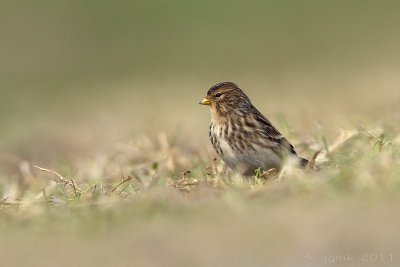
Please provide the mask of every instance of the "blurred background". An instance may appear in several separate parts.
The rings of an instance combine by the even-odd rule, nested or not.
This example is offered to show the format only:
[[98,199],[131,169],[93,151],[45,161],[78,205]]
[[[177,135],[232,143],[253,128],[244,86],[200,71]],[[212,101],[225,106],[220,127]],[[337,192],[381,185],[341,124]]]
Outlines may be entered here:
[[234,81],[248,93],[256,106],[280,128],[285,121],[293,131],[303,136],[315,135],[318,130],[329,136],[335,136],[338,128],[355,126],[374,127],[383,123],[381,117],[389,118],[386,123],[398,123],[400,84],[400,7],[397,1],[311,1],[237,1],[185,0],[163,1],[159,0],[115,1],[90,0],[82,1],[12,1],[0,0],[0,153],[16,155],[24,159],[42,162],[54,159],[83,156],[108,148],[117,142],[124,142],[136,135],[153,135],[160,132],[173,133],[199,144],[208,145],[207,128],[209,117],[207,109],[196,105],[211,85],[223,81]]

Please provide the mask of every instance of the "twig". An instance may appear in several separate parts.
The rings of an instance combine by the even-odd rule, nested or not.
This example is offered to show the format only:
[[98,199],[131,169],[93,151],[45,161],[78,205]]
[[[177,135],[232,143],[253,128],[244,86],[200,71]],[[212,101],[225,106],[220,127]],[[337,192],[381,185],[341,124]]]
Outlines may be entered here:
[[35,166],[33,167],[39,170],[44,172],[48,172],[54,174],[56,177],[57,175],[58,180],[55,181],[58,182],[65,184],[63,185],[68,185],[72,187],[74,189],[75,195],[77,195],[77,191],[82,192],[82,190],[76,186],[72,180],[69,180],[64,177],[60,174],[54,171],[44,168],[37,166]]
[[58,173],[54,171],[44,168],[38,166],[34,166],[34,168],[36,168],[44,172],[49,172],[55,175],[59,178],[59,182],[65,183],[66,184],[70,184],[71,182]]

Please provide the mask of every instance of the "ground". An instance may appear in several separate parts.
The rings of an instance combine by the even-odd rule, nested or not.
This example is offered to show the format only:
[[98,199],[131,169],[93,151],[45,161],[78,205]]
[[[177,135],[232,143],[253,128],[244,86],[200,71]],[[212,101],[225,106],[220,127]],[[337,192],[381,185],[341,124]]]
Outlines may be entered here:
[[[51,170],[26,163],[21,164],[18,183],[11,182],[2,186],[3,199],[1,204],[2,260],[8,264],[23,265],[27,263],[38,266],[49,266],[76,263],[83,266],[89,265],[106,266],[112,265],[159,266],[222,266],[320,266],[324,264],[337,264],[341,266],[395,266],[398,261],[398,211],[400,183],[398,176],[400,169],[399,139],[389,133],[360,129],[344,132],[316,158],[317,170],[305,170],[289,169],[279,176],[258,174],[248,180],[232,173],[208,150],[178,142],[172,143],[163,133],[156,140],[140,137],[121,145],[103,159],[73,167],[59,165],[60,170]],[[313,144],[302,144],[311,150]]]

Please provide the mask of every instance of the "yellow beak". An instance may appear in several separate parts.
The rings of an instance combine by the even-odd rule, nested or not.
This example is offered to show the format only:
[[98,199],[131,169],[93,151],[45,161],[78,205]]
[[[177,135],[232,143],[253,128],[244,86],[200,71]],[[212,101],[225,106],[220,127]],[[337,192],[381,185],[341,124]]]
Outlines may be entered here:
[[199,103],[199,104],[204,105],[211,105],[211,101],[207,98],[205,98],[200,102]]

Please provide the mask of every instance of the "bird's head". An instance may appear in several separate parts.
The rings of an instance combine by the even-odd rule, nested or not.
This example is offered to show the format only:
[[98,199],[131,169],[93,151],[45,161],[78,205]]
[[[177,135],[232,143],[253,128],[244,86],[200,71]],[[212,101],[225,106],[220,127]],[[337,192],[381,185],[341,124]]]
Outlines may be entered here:
[[211,110],[220,114],[220,115],[224,115],[228,112],[239,111],[251,107],[251,103],[249,99],[243,91],[235,84],[231,82],[223,82],[217,84],[213,86],[208,90],[207,94],[203,100],[199,104],[211,106]]

